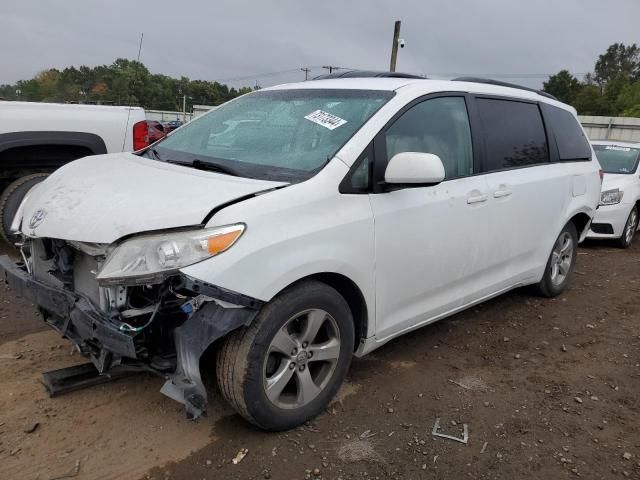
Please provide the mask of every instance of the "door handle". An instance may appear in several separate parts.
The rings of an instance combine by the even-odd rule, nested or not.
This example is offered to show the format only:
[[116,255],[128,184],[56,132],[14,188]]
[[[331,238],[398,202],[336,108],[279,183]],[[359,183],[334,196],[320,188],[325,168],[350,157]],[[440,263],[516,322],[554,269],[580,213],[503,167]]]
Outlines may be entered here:
[[467,197],[467,203],[470,204],[474,204],[483,203],[487,201],[488,197],[484,194],[479,194],[481,195],[476,195]]
[[512,191],[510,190],[498,190],[493,193],[494,198],[501,198],[510,196],[512,193]]

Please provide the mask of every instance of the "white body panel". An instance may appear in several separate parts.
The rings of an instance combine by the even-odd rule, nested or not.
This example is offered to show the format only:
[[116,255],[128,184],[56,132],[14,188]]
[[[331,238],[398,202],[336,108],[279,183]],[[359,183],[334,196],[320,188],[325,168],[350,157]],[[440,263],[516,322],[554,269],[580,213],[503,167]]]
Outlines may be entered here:
[[[267,302],[290,284],[313,274],[334,273],[349,278],[361,291],[369,311],[366,338],[358,353],[363,354],[402,333],[520,285],[539,282],[553,244],[562,227],[578,212],[592,217],[601,193],[597,161],[557,163],[483,174],[445,181],[439,185],[372,194],[341,194],[338,187],[358,157],[391,118],[410,101],[432,92],[453,91],[498,95],[545,102],[570,111],[570,107],[528,91],[482,84],[404,79],[353,79],[301,83],[277,88],[327,88],[395,90],[396,94],[360,129],[312,179],[225,206],[208,221],[208,228],[244,222],[247,231],[229,250],[217,256],[182,269],[183,273],[211,284]],[[30,195],[23,210],[24,225],[39,207],[48,209],[50,217],[32,234],[79,241],[108,243],[132,233],[201,223],[209,211],[226,201],[282,185],[276,182],[258,181],[198,171],[128,155],[116,155],[106,162],[90,158],[60,169]],[[84,178],[85,186],[77,185]]]
[[[640,201],[640,164],[633,173],[625,174],[613,174],[605,173],[602,185],[602,192],[609,190],[618,189],[624,192],[622,200],[620,203],[612,205],[600,205],[594,217],[593,223],[604,224],[608,224],[612,226],[613,232],[612,234],[597,233],[590,230],[588,234],[588,238],[620,238],[623,234],[626,223],[631,211]],[[592,142],[595,144],[625,146],[636,148],[640,147],[637,143],[614,142]]]
[[46,103],[34,102],[10,102],[0,101],[0,134],[16,132],[79,132],[95,134],[101,138],[104,142],[108,153],[133,150],[133,124],[145,120],[144,110],[138,107],[124,107]]
[[231,206],[216,214],[207,227],[236,223],[240,217],[247,225],[247,231],[232,249],[224,254],[183,269],[186,274],[226,288],[266,301],[272,298],[285,287],[306,276],[325,272],[341,274],[352,280],[360,289],[368,305],[370,328],[375,325],[375,279],[374,222],[368,195],[341,195],[336,186],[349,170],[339,159],[334,159],[317,175],[308,181],[281,189]]
[[377,279],[377,310],[379,314],[376,324],[378,337],[385,338],[468,302],[467,298],[475,298],[491,277],[495,276],[500,257],[486,252],[499,252],[491,248],[494,234],[485,225],[491,224],[490,212],[485,203],[468,204],[469,199],[487,194],[486,180],[483,175],[444,182],[433,187],[407,189],[371,196],[376,225]]
[[604,205],[600,206],[596,213],[593,223],[602,224],[610,224],[614,232],[610,234],[604,233],[597,233],[590,229],[586,238],[598,239],[596,238],[607,239],[616,239],[622,237],[627,220],[632,209],[635,204],[623,203],[612,205]]

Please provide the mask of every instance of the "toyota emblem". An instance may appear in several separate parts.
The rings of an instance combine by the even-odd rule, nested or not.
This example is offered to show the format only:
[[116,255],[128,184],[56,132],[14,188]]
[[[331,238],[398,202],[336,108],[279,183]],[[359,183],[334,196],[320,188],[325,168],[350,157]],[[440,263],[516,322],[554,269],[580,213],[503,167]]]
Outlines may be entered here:
[[39,209],[34,212],[34,213],[31,218],[29,224],[30,229],[34,229],[40,225],[44,220],[47,214],[47,211],[43,209]]

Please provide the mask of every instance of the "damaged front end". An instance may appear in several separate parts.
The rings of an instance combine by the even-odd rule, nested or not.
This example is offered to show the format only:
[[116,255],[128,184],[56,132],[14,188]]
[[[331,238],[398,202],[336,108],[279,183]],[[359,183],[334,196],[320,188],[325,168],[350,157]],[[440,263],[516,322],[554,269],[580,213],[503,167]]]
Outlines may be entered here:
[[107,245],[82,243],[44,238],[27,238],[21,247],[23,263],[17,265],[7,257],[0,257],[0,277],[20,295],[30,299],[37,305],[46,322],[75,344],[80,352],[91,360],[100,374],[107,375],[114,370],[123,369],[150,371],[167,379],[161,392],[185,404],[188,417],[196,419],[206,411],[207,394],[200,375],[200,358],[213,342],[239,327],[249,324],[262,306],[263,302],[189,277],[176,270],[157,276],[124,281],[120,284],[113,280],[100,282],[99,275],[111,253]]

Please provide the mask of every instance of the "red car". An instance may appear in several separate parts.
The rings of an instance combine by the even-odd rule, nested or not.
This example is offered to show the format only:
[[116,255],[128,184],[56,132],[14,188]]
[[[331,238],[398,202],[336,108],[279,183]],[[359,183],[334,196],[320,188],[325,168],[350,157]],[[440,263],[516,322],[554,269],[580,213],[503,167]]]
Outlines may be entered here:
[[148,127],[148,131],[149,143],[153,143],[161,139],[166,136],[168,132],[163,124],[158,121],[147,121]]

